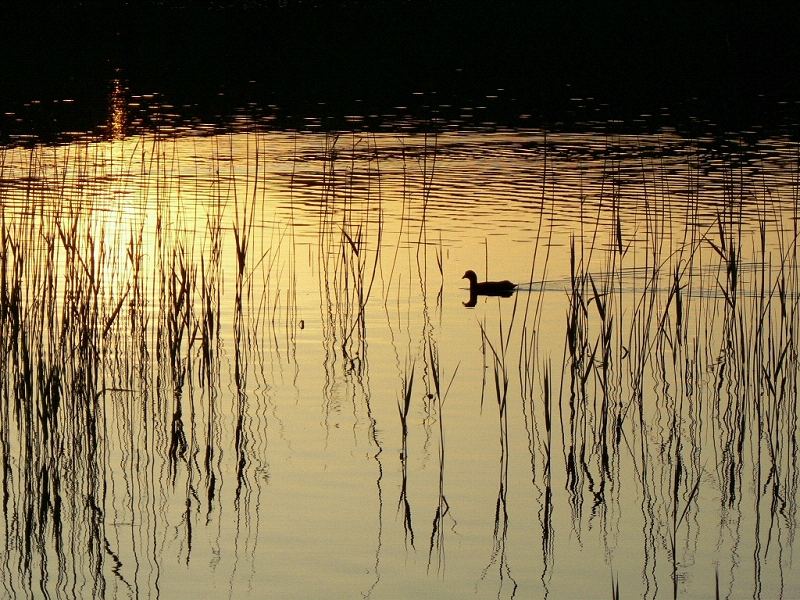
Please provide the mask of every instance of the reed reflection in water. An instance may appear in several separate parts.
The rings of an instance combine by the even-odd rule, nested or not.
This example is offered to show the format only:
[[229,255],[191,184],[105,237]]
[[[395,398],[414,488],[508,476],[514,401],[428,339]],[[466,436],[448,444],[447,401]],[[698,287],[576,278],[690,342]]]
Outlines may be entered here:
[[[732,144],[666,134],[636,137],[519,132],[382,135],[267,133],[253,129],[203,137],[160,135],[0,150],[0,296],[3,498],[3,590],[14,597],[260,597],[266,589],[278,597],[427,596],[601,596],[684,597],[791,597],[800,587],[792,562],[797,512],[798,167],[796,146],[782,139]],[[510,297],[477,297],[469,310],[461,274],[469,269],[520,284]]]

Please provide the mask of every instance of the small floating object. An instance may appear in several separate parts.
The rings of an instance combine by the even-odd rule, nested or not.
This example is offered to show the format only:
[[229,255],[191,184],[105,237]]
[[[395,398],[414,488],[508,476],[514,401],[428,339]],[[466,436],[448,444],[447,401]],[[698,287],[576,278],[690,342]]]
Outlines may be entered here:
[[462,278],[468,279],[470,284],[470,295],[481,295],[509,297],[517,287],[518,285],[508,280],[478,282],[476,273],[471,270],[467,270]]
[[495,281],[478,282],[476,273],[471,270],[467,270],[462,278],[468,279],[470,283],[469,294],[469,300],[463,303],[465,307],[470,308],[476,306],[478,295],[489,296],[510,297],[517,288],[517,284],[507,280]]

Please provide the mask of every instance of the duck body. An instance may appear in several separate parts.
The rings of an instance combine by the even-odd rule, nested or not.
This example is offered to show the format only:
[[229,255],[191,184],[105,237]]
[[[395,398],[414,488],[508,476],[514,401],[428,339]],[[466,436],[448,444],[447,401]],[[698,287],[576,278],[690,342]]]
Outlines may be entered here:
[[496,296],[509,297],[517,287],[518,285],[508,280],[478,282],[476,273],[471,270],[467,270],[462,278],[468,279],[470,286],[470,296],[477,295]]

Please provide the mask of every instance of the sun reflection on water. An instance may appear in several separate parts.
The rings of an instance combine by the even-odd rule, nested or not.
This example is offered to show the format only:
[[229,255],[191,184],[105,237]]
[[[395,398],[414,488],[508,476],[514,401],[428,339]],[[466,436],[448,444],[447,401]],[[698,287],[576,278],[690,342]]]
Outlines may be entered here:
[[116,140],[121,140],[125,138],[127,121],[126,90],[119,78],[112,81],[112,89],[110,94],[109,115],[109,120],[108,125],[111,139]]

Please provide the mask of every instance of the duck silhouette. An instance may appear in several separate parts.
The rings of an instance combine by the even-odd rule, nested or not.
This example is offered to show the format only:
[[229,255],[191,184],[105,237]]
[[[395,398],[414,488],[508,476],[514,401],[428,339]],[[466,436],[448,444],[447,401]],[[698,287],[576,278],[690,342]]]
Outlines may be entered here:
[[469,290],[470,294],[469,301],[463,304],[468,307],[475,306],[478,295],[490,296],[511,297],[518,285],[508,280],[478,282],[476,273],[471,270],[467,270],[462,278],[468,279],[470,286]]

